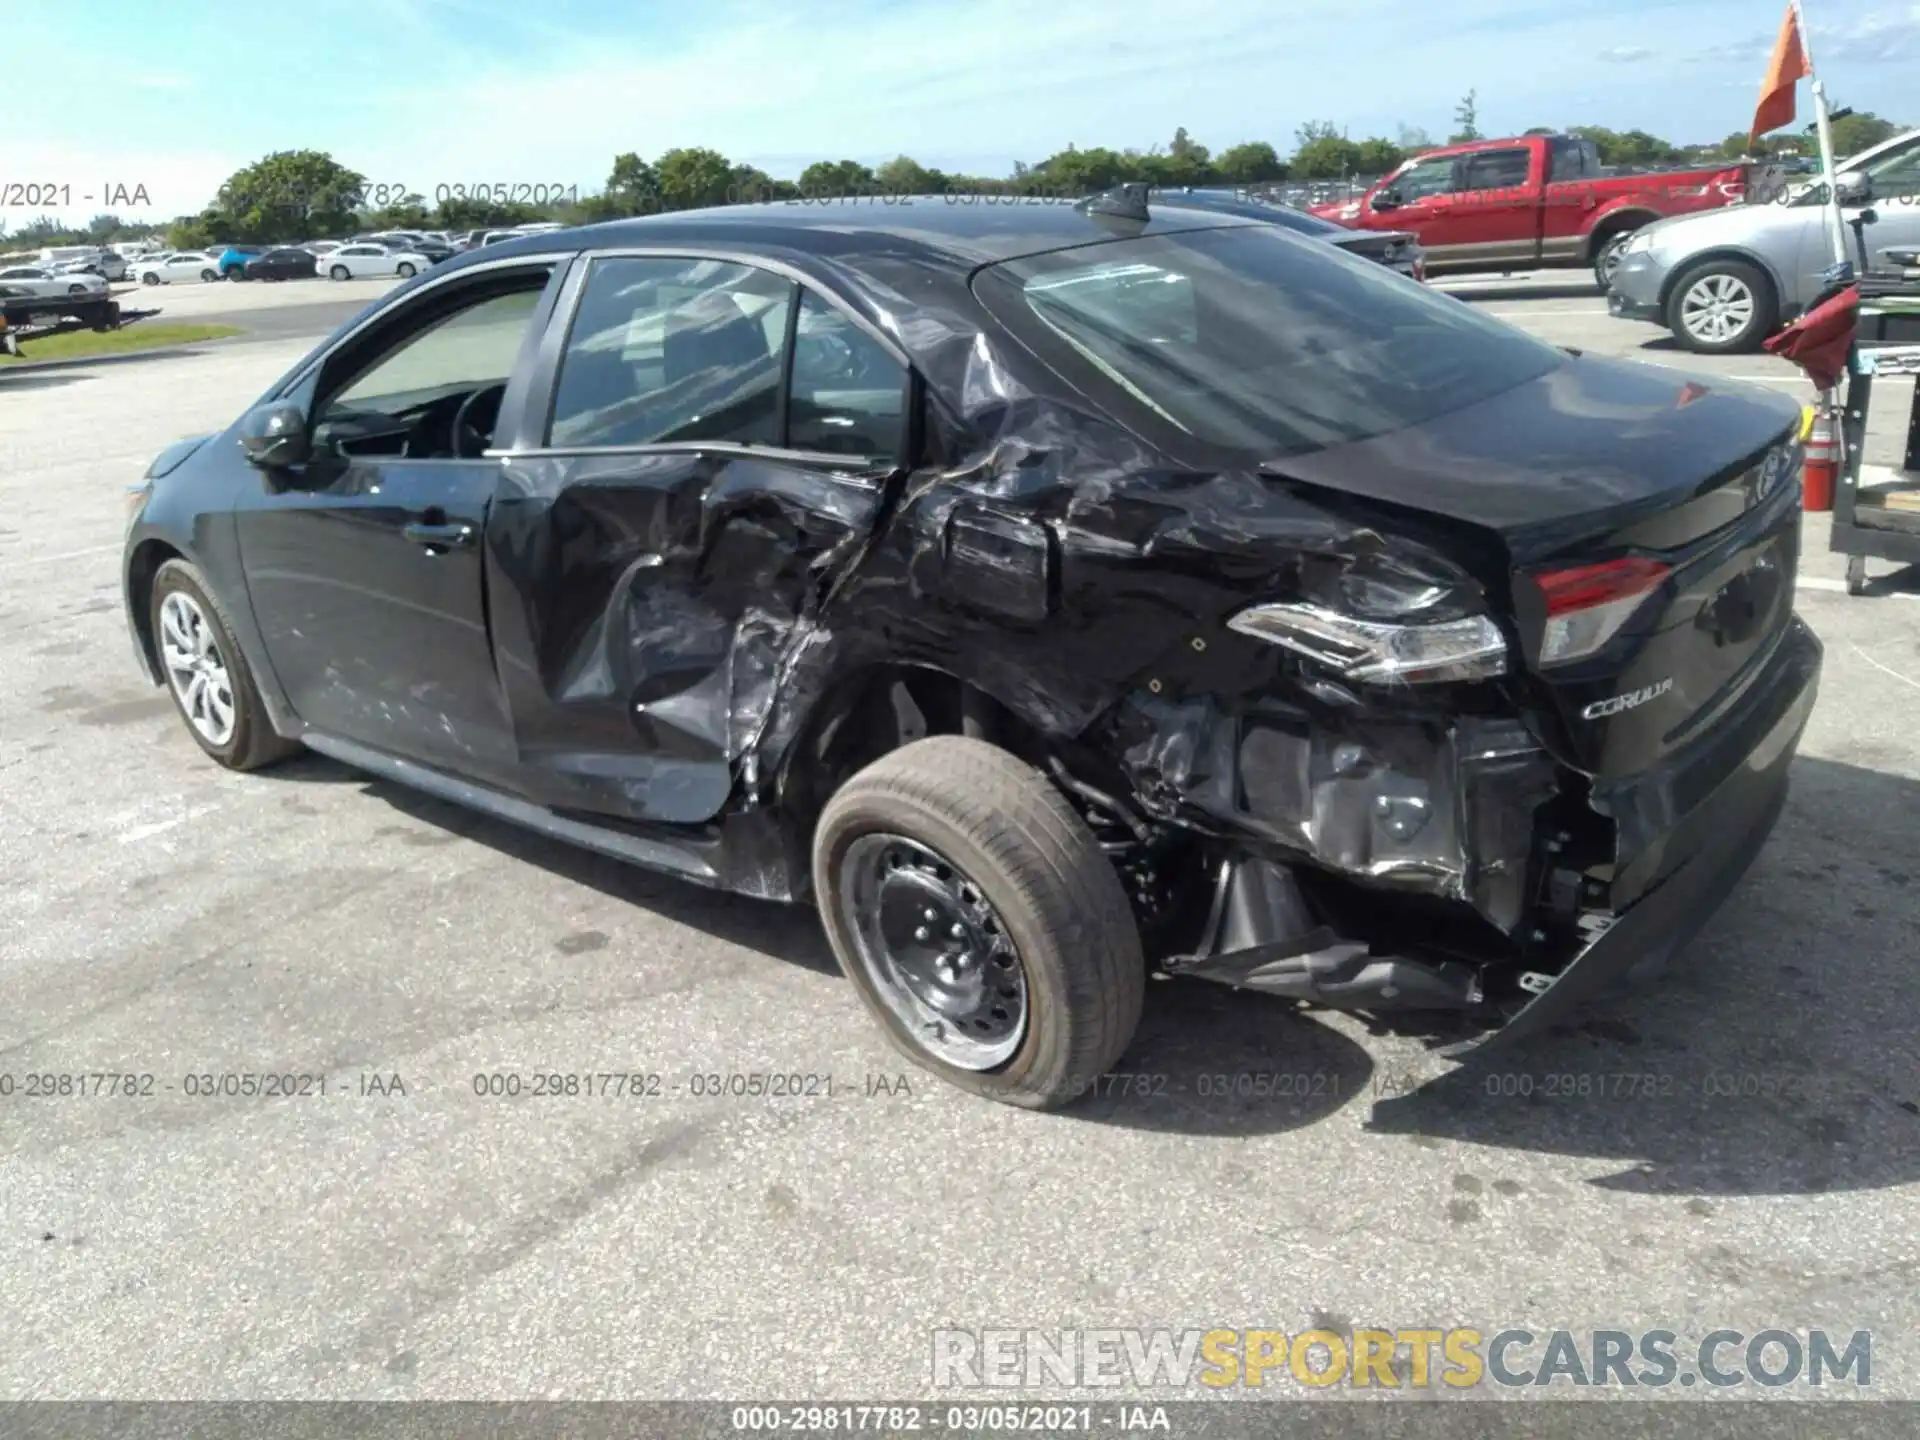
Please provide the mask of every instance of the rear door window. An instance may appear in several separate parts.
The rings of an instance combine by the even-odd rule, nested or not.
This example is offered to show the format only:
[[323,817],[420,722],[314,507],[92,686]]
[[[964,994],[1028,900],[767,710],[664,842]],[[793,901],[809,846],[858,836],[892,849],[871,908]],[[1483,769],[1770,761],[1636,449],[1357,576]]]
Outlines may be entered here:
[[849,456],[891,457],[901,449],[906,371],[878,342],[846,316],[810,292],[803,293],[796,327],[790,386],[788,448]]
[[1515,188],[1527,185],[1530,172],[1532,152],[1528,148],[1518,147],[1477,152],[1464,158],[1461,188],[1466,191],[1479,191]]

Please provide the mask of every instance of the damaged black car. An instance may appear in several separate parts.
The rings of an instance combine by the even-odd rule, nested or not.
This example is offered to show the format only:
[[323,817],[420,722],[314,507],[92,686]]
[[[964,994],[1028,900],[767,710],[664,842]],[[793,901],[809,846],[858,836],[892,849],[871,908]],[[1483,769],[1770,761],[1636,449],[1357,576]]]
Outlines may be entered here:
[[252,770],[302,748],[595,850],[743,895],[814,903],[843,969],[895,1045],[958,1086],[1029,1107],[1070,1101],[1121,1059],[1156,971],[1422,1023],[1454,1052],[1537,1030],[1631,969],[1657,967],[1725,898],[1777,818],[1819,676],[1820,645],[1792,610],[1799,539],[1798,410],[1770,393],[1555,349],[1369,261],[1267,223],[1155,201],[1135,188],[1067,206],[938,197],[871,205],[731,207],[534,235],[457,258],[395,290],[296,366],[226,432],[170,448],[138,489],[124,557],[125,600],[140,663],[216,762]]

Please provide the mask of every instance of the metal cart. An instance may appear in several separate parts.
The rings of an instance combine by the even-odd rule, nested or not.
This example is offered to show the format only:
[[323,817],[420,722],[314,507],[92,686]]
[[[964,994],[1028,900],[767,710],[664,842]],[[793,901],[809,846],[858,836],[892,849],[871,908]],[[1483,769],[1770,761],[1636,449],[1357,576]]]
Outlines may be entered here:
[[1866,562],[1869,557],[1920,565],[1920,384],[1916,384],[1900,468],[1891,472],[1863,467],[1869,407],[1876,378],[1884,376],[1920,376],[1920,298],[1892,297],[1860,305],[1859,331],[1849,357],[1846,399],[1842,419],[1842,462],[1834,493],[1830,550],[1848,556],[1846,582],[1849,595],[1863,594],[1867,583]]

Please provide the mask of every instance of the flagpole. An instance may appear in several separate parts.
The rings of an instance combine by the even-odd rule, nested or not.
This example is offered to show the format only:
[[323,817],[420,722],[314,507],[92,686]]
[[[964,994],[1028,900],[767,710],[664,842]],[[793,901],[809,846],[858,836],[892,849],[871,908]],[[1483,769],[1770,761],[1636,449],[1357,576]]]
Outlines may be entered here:
[[1799,32],[1801,49],[1811,78],[1811,90],[1815,103],[1817,136],[1827,200],[1824,207],[1827,217],[1830,243],[1836,263],[1852,262],[1855,258],[1848,247],[1845,221],[1837,192],[1837,177],[1829,108],[1823,83],[1816,74],[1801,0],[1790,0]]

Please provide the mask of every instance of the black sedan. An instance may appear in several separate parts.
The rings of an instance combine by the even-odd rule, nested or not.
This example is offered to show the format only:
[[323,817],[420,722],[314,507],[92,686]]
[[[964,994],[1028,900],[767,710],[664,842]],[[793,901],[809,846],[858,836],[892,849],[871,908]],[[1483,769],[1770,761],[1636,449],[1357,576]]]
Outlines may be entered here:
[[248,260],[243,267],[244,277],[249,280],[286,280],[314,278],[318,272],[318,263],[315,256],[307,250],[289,247],[269,250]]
[[1154,969],[1427,1025],[1456,1049],[1537,1030],[1616,976],[1672,952],[1722,900],[1771,830],[1816,689],[1821,646],[1792,611],[1799,531],[1797,407],[1757,388],[1567,353],[1276,224],[1149,202],[1136,188],[1067,207],[940,197],[869,208],[729,207],[529,236],[457,258],[402,285],[310,354],[223,434],[180,443],[154,461],[127,533],[123,587],[139,663],[215,762],[243,771],[311,750],[570,842],[741,895],[812,901],[855,988],[899,1048],[954,1083],[1013,1104],[1058,1105],[1090,1089],[1127,1049]]

